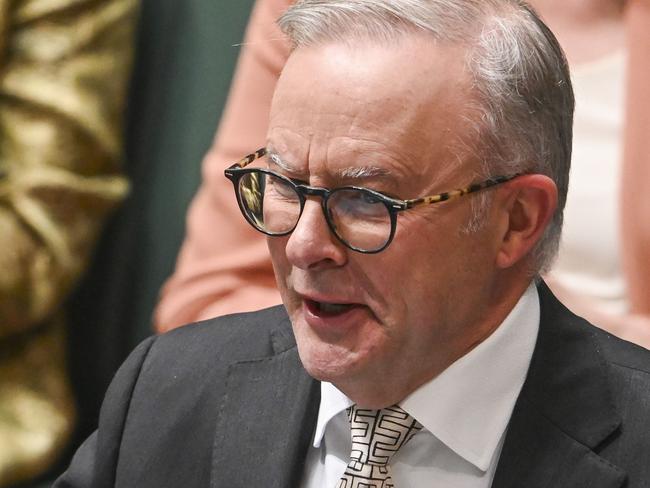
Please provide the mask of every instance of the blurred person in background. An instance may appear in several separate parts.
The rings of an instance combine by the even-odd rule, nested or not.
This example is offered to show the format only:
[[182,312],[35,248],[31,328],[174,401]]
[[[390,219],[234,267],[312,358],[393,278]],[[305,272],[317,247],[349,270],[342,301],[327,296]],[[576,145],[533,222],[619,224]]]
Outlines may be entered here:
[[[643,228],[650,219],[647,208],[650,194],[638,186],[649,179],[642,163],[649,163],[647,153],[635,152],[631,149],[644,141],[638,130],[642,121],[638,119],[639,111],[649,109],[647,88],[631,84],[650,78],[650,50],[643,43],[650,25],[649,1],[593,0],[586,2],[536,0],[532,3],[558,36],[566,52],[571,68],[576,100],[571,178],[564,220],[563,234],[558,259],[545,279],[555,293],[576,313],[617,335],[650,348],[650,264],[648,260],[650,241]],[[626,159],[624,155],[626,131],[628,146]],[[626,119],[626,96],[630,104]],[[644,276],[637,277],[639,270],[645,270]],[[645,241],[645,246],[633,249]],[[625,81],[630,74],[630,83]]]
[[238,311],[255,310],[280,303],[266,242],[257,232],[242,220],[238,206],[232,197],[232,184],[224,178],[223,171],[228,165],[255,147],[264,145],[272,95],[279,75],[289,54],[289,45],[275,22],[292,2],[288,0],[258,0],[253,8],[229,95],[214,145],[204,158],[202,183],[188,211],[186,237],[180,252],[175,272],[165,286],[156,314],[157,330],[162,331],[196,320]]
[[136,17],[136,0],[108,0],[100,2],[87,0],[0,0],[0,229],[0,487],[36,479],[54,465],[74,429],[75,409],[66,369],[63,303],[85,268],[102,223],[110,210],[125,196],[128,186],[120,167],[123,106],[132,53],[132,35]]
[[[581,316],[625,339],[650,347],[650,187],[650,163],[645,141],[650,131],[650,96],[646,87],[650,68],[650,0],[603,0],[577,1],[539,0],[531,2],[555,33],[566,51],[573,73],[577,101],[570,189],[565,216],[565,228],[558,261],[546,280],[562,300]],[[264,239],[241,220],[236,202],[231,199],[231,184],[222,177],[223,170],[252,147],[264,146],[272,91],[290,50],[274,21],[292,2],[288,0],[258,0],[254,8],[227,106],[213,147],[203,161],[203,182],[187,215],[187,236],[180,252],[175,272],[165,286],[154,319],[159,332],[190,322],[232,312],[249,311],[280,303]]]
[[[650,342],[647,338],[650,313],[650,153],[647,146],[650,129],[650,89],[648,89],[648,75],[650,68],[650,0],[635,0],[630,2],[627,17],[629,71],[626,126],[624,136],[625,144],[621,199],[623,208],[622,222],[623,248],[623,263],[628,285],[628,292],[631,312],[637,325],[634,329],[644,335],[643,344],[649,348]],[[628,335],[624,324],[621,335]]]

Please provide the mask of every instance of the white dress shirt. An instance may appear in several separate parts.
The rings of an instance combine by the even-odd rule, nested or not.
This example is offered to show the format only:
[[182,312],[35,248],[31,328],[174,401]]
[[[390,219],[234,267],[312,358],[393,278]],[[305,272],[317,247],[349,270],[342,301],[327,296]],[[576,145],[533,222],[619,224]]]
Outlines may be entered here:
[[[538,293],[532,283],[504,322],[483,342],[451,365],[437,377],[422,386],[401,402],[400,406],[425,427],[392,458],[391,467],[396,488],[486,488],[490,486],[495,473],[506,429],[529,366],[538,332],[540,311]],[[345,410],[354,403],[332,384],[323,382],[321,386],[321,401],[313,444],[308,454],[301,488],[335,488],[348,463],[351,448],[350,429]]]

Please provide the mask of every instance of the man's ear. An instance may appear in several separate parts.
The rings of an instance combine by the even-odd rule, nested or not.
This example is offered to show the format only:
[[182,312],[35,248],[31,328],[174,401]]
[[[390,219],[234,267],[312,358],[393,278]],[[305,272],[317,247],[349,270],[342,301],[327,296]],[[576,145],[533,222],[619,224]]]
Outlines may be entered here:
[[535,174],[533,175],[522,175],[503,185],[504,199],[501,203],[499,219],[502,231],[501,240],[496,258],[496,265],[501,268],[510,268],[526,256],[540,239],[551,220],[557,206],[557,188],[553,180],[543,175]]

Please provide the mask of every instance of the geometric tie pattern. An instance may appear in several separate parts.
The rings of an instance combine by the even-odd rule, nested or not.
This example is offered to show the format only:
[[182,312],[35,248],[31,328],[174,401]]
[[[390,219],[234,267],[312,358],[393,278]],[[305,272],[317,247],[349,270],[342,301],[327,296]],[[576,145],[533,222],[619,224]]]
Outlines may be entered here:
[[343,475],[336,488],[394,488],[389,463],[393,455],[415,435],[423,427],[418,422],[398,406],[391,407],[380,410],[361,409],[354,405],[346,410],[351,427],[352,445],[350,461]]

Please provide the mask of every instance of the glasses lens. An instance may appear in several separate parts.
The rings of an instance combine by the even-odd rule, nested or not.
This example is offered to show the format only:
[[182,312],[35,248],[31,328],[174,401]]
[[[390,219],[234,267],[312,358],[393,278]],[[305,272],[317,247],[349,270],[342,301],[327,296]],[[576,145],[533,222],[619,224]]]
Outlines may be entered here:
[[268,234],[284,234],[291,231],[295,226],[300,216],[301,207],[299,196],[292,185],[288,182],[275,176],[259,171],[244,174],[239,181],[239,196],[246,218],[259,230]]
[[391,217],[387,207],[380,199],[371,192],[358,189],[342,189],[333,191],[328,201],[328,212],[336,233],[340,238],[351,246],[358,249],[371,252],[383,248],[389,239],[391,232]]

